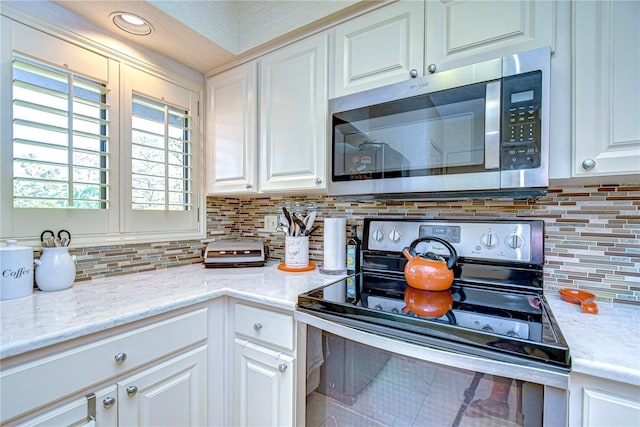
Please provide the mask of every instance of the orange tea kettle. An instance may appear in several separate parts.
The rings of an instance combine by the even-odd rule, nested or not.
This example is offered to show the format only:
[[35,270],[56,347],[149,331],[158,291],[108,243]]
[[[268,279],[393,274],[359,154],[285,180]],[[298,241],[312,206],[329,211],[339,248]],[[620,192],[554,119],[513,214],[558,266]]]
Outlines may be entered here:
[[[403,254],[408,260],[404,268],[405,278],[408,285],[417,289],[432,291],[441,291],[449,289],[453,283],[454,275],[453,269],[457,261],[457,254],[454,247],[447,241],[436,237],[428,236],[412,241],[411,245],[403,250]],[[450,254],[447,262],[440,256],[431,252],[424,254],[416,254],[415,249],[419,243],[433,241],[440,243],[448,249]]]
[[451,290],[439,291],[426,291],[407,286],[404,296],[405,303],[408,309],[416,315],[422,317],[432,319],[438,318],[447,314],[453,308],[453,298]]

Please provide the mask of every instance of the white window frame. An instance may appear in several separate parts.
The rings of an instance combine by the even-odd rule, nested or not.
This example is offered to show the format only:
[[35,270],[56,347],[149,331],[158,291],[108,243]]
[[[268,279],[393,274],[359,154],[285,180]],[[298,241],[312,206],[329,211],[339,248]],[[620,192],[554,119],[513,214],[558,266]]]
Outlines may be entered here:
[[[68,229],[73,235],[72,245],[76,247],[120,243],[137,243],[157,241],[202,239],[205,235],[205,210],[202,120],[199,110],[199,101],[204,90],[203,85],[193,82],[159,69],[150,64],[131,63],[114,52],[101,50],[87,45],[81,40],[70,40],[68,35],[61,36],[50,29],[45,33],[0,15],[0,57],[2,65],[0,72],[0,107],[4,113],[0,119],[0,240],[16,239],[25,244],[36,247],[40,245],[40,233],[46,229]],[[37,209],[13,208],[13,156],[12,93],[12,57],[14,51],[52,65],[70,69],[80,74],[106,82],[109,93],[110,171],[110,196],[109,209]],[[133,211],[130,206],[131,196],[130,161],[131,117],[131,95],[133,91],[189,109],[192,117],[193,209],[185,212],[159,211]]]
[[[186,110],[197,112],[197,101],[194,93],[186,91],[174,83],[152,76],[147,73],[126,65],[123,101],[123,128],[128,130],[128,134],[124,138],[124,158],[129,159],[121,165],[124,177],[131,178],[131,135],[132,101],[134,92],[150,98],[160,99],[169,104],[182,107]],[[151,232],[155,230],[171,230],[177,228],[184,229],[192,226],[194,217],[197,217],[197,204],[189,211],[144,211],[131,209],[132,192],[130,178],[125,186],[125,227],[127,232]],[[192,143],[192,157],[194,164],[201,156],[198,144]],[[198,180],[193,176],[193,186],[197,187],[202,180]]]

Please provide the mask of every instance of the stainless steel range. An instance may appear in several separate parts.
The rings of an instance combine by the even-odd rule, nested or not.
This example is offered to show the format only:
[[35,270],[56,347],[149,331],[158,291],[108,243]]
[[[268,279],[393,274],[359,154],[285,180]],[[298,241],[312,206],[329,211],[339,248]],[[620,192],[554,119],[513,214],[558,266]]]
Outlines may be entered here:
[[[369,348],[371,342],[391,339],[408,354],[441,364],[443,360],[451,360],[450,367],[474,370],[479,375],[489,374],[538,383],[547,388],[537,394],[542,406],[538,416],[529,415],[527,424],[514,415],[516,424],[533,425],[549,424],[541,415],[545,410],[557,417],[566,416],[566,389],[557,394],[555,388],[564,389],[570,365],[569,350],[543,295],[544,227],[543,221],[367,218],[364,223],[362,261],[362,272],[298,296],[299,321],[325,330],[325,354],[332,341],[335,355],[335,334],[342,335],[344,339],[357,341],[366,346],[362,354],[389,350]],[[402,252],[416,240],[425,237],[435,237],[448,241],[457,253],[453,284],[449,290],[441,291],[418,290],[408,286],[403,272],[407,261]],[[450,251],[437,241],[425,241],[416,246],[416,252],[436,254],[446,259]],[[361,385],[350,385],[352,390],[363,390],[378,374],[389,358],[378,357],[378,366],[369,366],[370,373]],[[467,413],[478,384],[478,378],[467,390],[454,425]],[[340,393],[331,393],[325,379],[319,383],[319,390],[342,401]],[[323,374],[329,375],[334,356],[324,356],[325,367]],[[551,408],[553,399],[561,401],[560,407]],[[520,407],[523,402],[520,384]]]

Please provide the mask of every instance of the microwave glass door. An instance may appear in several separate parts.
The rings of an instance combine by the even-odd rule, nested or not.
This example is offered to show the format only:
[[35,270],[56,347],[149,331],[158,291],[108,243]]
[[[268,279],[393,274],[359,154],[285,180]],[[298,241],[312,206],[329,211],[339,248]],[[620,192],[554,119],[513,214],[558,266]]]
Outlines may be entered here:
[[332,116],[333,142],[333,181],[343,181],[471,173],[499,169],[499,160],[486,160],[491,153],[499,154],[499,147],[489,147],[488,142],[491,138],[498,138],[500,114],[500,80],[444,90],[337,113]]

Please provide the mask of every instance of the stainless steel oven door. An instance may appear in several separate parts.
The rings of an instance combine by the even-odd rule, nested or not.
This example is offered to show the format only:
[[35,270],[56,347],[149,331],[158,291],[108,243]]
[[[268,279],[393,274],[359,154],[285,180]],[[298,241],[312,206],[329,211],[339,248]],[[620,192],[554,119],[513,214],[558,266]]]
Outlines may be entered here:
[[363,331],[302,312],[296,312],[295,317],[299,324],[298,340],[300,350],[298,367],[297,424],[315,427],[353,425],[456,426],[468,425],[551,426],[567,425],[568,373],[528,366],[506,363],[438,348],[426,347]]

